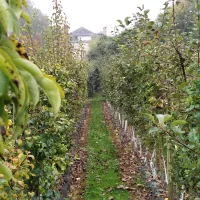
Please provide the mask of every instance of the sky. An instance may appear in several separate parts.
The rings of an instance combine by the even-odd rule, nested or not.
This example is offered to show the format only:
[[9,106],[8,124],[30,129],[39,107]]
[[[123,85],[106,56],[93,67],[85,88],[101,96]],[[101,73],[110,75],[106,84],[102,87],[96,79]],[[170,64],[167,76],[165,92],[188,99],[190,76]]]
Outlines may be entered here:
[[[168,0],[97,0],[99,1],[93,0],[62,0],[63,11],[66,13],[68,21],[70,25],[70,32],[74,31],[80,27],[83,27],[95,33],[103,31],[103,27],[107,27],[109,33],[118,24],[117,19],[124,20],[126,16],[130,16],[138,11],[137,7],[144,5],[145,9],[150,9],[150,13],[149,15],[151,19],[155,19],[160,11],[160,9],[164,7],[163,4]],[[39,8],[42,12],[50,16],[52,12],[52,7],[51,0],[32,0],[35,6],[35,7]]]

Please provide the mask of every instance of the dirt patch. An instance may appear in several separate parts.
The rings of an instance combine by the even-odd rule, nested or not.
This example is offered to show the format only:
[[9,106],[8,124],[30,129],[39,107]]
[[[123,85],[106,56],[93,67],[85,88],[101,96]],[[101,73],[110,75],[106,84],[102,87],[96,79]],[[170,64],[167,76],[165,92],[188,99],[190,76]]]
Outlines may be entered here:
[[151,193],[148,188],[147,188],[143,182],[141,172],[142,164],[141,159],[137,152],[134,152],[133,148],[133,144],[130,139],[128,137],[124,139],[122,137],[122,131],[123,131],[119,126],[119,125],[118,121],[114,120],[113,119],[109,108],[106,103],[102,103],[102,107],[105,119],[106,124],[111,134],[111,137],[116,149],[120,164],[120,172],[122,180],[124,184],[123,186],[119,186],[123,189],[129,190],[132,196],[131,199],[134,200],[150,200],[151,198]]
[[79,200],[84,199],[84,194],[85,186],[87,175],[86,166],[87,168],[87,148],[86,150],[87,145],[88,131],[89,131],[90,117],[91,106],[89,104],[86,109],[86,114],[85,119],[83,120],[81,128],[79,137],[79,141],[77,143],[75,150],[71,153],[71,157],[74,158],[74,161],[70,168],[70,177],[69,179],[70,187],[68,195],[68,198],[71,200]]

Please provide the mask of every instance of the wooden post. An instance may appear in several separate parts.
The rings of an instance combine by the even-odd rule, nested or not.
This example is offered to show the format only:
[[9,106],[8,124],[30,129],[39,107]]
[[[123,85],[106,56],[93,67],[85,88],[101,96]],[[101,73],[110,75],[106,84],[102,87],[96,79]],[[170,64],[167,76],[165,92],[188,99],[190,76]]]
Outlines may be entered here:
[[168,141],[167,148],[167,168],[168,184],[168,200],[173,200],[173,185],[171,173],[172,173],[171,157],[171,151],[170,147],[171,147],[170,143]]
[[154,161],[156,159],[154,159],[156,156],[156,146],[153,151],[152,156],[150,160],[150,165],[152,173],[153,179],[156,180],[157,173],[156,172],[156,167]]

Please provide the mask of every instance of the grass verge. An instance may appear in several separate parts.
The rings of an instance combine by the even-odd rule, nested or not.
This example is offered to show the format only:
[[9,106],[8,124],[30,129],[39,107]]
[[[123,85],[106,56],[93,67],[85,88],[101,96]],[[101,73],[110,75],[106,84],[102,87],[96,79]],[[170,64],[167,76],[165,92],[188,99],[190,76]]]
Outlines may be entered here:
[[119,172],[119,163],[114,146],[111,140],[110,134],[106,127],[101,107],[101,103],[99,98],[95,98],[90,101],[92,106],[91,111],[91,117],[89,133],[88,142],[88,165],[87,170],[88,174],[85,192],[85,199],[88,200],[130,200],[129,192],[125,190],[121,189],[117,189],[117,186],[122,185],[122,184]]

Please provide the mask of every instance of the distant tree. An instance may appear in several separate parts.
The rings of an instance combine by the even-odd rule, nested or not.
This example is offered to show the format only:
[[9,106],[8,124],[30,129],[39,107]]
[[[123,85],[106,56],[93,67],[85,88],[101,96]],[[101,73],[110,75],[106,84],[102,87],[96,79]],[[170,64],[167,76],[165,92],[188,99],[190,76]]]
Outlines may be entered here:
[[100,72],[98,68],[95,68],[94,70],[90,72],[88,80],[88,96],[90,97],[94,95],[92,94],[99,92],[101,89],[100,76]]
[[[28,7],[27,12],[32,18],[32,22],[31,22],[33,33],[34,31],[34,35],[39,33],[40,34],[41,34],[43,29],[47,27],[48,27],[49,23],[48,17],[45,13],[44,15],[41,10],[37,8],[34,7],[34,4],[31,0],[27,0]],[[20,22],[20,23],[22,27],[25,23],[22,19]]]
[[104,56],[108,56],[116,52],[117,51],[117,47],[114,42],[114,38],[106,36],[104,36],[100,38],[93,43],[92,44],[90,47],[88,55],[88,59],[91,61],[97,60],[101,60],[101,57]]
[[95,93],[100,91],[101,89],[101,81],[100,83],[101,77],[100,79],[101,73],[101,68],[103,65],[103,63],[101,62],[105,61],[105,57],[109,57],[117,53],[117,47],[114,41],[115,39],[115,38],[104,36],[97,39],[95,39],[91,42],[89,52],[87,56],[88,56],[88,60],[89,60],[91,64],[91,68],[89,76],[88,85],[88,92],[89,96],[91,96]]
[[181,1],[177,1],[175,8],[175,20],[177,24],[177,28],[185,32],[189,31],[190,28],[194,27],[194,18],[193,14],[195,13],[196,7],[195,9],[195,4],[189,0],[179,0]]
[[[191,28],[193,28],[195,23],[195,19],[194,14],[196,10],[195,3],[190,0],[179,0],[175,1],[175,6],[173,11],[173,7],[171,6],[168,7],[168,11],[170,12],[171,20],[173,20],[173,13],[177,31],[178,30],[180,30],[180,32],[187,32],[191,30]],[[164,13],[162,13],[158,15],[157,20],[158,22],[162,20]]]

